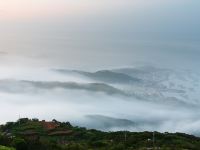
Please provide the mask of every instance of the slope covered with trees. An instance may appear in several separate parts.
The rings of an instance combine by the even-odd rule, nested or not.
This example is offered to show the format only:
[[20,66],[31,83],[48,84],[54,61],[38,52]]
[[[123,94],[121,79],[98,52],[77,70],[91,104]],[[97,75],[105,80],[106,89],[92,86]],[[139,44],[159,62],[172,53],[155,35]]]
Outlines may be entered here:
[[[181,133],[177,133],[139,132],[130,132],[126,131],[110,132],[104,132],[92,129],[88,129],[80,127],[74,127],[68,122],[60,122],[53,120],[49,122],[45,121],[40,121],[37,119],[32,119],[24,118],[19,120],[16,122],[9,122],[4,125],[1,125],[0,130],[0,146],[0,150],[39,150],[138,150],[149,149],[174,150],[185,150],[183,149],[199,150],[200,144],[200,138],[194,136]],[[14,147],[10,149],[2,146]]]

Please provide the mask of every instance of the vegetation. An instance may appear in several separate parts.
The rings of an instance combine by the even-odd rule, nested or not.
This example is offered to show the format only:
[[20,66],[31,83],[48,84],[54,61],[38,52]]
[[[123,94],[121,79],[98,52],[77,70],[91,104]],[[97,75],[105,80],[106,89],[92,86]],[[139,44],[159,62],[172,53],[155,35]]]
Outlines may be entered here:
[[0,150],[16,150],[13,148],[11,148],[3,146],[0,145]]
[[[14,150],[14,148],[17,150],[144,150],[149,149],[174,150],[184,150],[188,149],[193,150],[199,150],[200,144],[200,138],[194,136],[181,133],[164,133],[154,132],[154,138],[152,132],[130,132],[126,131],[110,132],[104,132],[92,129],[88,129],[79,127],[74,127],[68,122],[59,122],[53,119],[51,122],[41,121],[37,119],[32,119],[24,118],[14,122],[9,122],[4,125],[0,125],[0,146],[0,150]],[[15,147],[13,148],[7,148],[9,147]]]

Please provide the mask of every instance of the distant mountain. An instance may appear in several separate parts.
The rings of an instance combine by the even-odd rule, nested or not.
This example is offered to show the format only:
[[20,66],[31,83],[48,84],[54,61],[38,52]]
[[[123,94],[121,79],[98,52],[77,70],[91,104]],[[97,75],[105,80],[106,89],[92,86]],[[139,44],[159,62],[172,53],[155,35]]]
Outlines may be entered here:
[[124,73],[132,77],[134,77],[142,80],[153,81],[159,81],[157,82],[162,81],[168,79],[168,77],[173,71],[169,69],[155,68],[157,67],[147,66],[142,66],[144,67],[128,68],[124,68],[114,69],[111,71],[118,73]]
[[120,84],[124,83],[125,84],[130,83],[128,84],[132,83],[136,83],[141,82],[141,80],[137,78],[135,78],[123,73],[119,73],[108,70],[103,70],[95,72],[94,73],[82,71],[76,70],[71,70],[71,71],[69,70],[59,69],[54,70],[61,73],[69,74],[73,74],[80,75],[84,77],[86,77],[90,79],[94,80],[98,82],[113,83],[122,83]]
[[37,91],[42,89],[45,90],[50,90],[58,88],[72,90],[84,90],[90,92],[102,92],[109,95],[116,94],[127,96],[127,94],[119,89],[103,83],[85,83],[67,82],[49,81],[37,81],[19,80],[0,80],[0,91],[8,92],[11,93],[15,93],[32,92]]
[[132,121],[127,119],[115,118],[107,116],[99,115],[87,115],[86,117],[85,115],[87,122],[88,120],[89,124],[94,126],[98,129],[105,129],[120,128],[124,128],[122,129],[129,128],[134,128],[136,127],[136,123]]
[[163,68],[159,68],[151,66],[141,66],[143,67],[127,68],[123,68],[107,70],[102,70],[95,72],[90,72],[75,70],[56,69],[55,71],[63,74],[77,76],[84,79],[85,78],[89,82],[93,82],[104,83],[122,91],[128,96],[133,97],[140,100],[163,103],[163,104],[180,105],[195,105],[200,103],[198,99],[199,95],[195,87],[199,87],[200,85],[199,75],[187,70],[175,70]]
[[142,67],[128,68],[124,68],[114,69],[111,71],[118,73],[124,73],[132,77],[134,77],[139,79],[143,81],[143,83],[136,86],[133,85],[128,88],[129,92],[130,91],[134,90],[134,95],[138,95],[142,99],[144,99],[152,101],[152,100],[164,102],[169,102],[173,104],[181,102],[193,105],[200,104],[199,100],[199,96],[198,91],[194,90],[200,86],[200,80],[198,71],[194,72],[195,71],[177,69],[177,70],[168,69],[162,68],[158,68],[150,66],[144,66]]

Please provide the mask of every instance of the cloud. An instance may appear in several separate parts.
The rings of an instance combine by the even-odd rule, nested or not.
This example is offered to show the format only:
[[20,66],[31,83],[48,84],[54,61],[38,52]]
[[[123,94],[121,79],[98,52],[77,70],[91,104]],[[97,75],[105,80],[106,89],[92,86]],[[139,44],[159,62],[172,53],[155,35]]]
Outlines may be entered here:
[[[71,75],[88,80],[88,82],[95,82],[106,83],[111,86],[115,88],[120,89],[127,97],[131,98],[135,98],[146,101],[154,101],[154,102],[177,105],[193,105],[191,101],[187,101],[188,93],[189,93],[187,89],[179,88],[182,87],[185,81],[182,79],[187,78],[188,82],[188,85],[192,83],[193,79],[187,76],[190,76],[187,71],[185,72],[180,72],[169,69],[158,68],[150,66],[141,66],[143,67],[129,68],[125,68],[106,70],[102,70],[95,72],[89,72],[77,70],[57,69],[53,69],[53,71],[60,73],[67,76]],[[170,84],[174,82],[173,80],[181,80],[179,81],[175,81],[174,86]],[[192,86],[187,88],[191,91]],[[183,78],[181,74],[187,75]],[[171,78],[176,78],[171,81],[170,77]]]
[[[198,134],[199,128],[199,109],[200,103],[198,99],[199,95],[198,91],[199,85],[199,75],[193,72],[164,69],[148,67],[127,68],[104,70],[100,70],[96,72],[82,71],[73,71],[65,69],[61,72],[53,70],[39,70],[34,68],[30,68],[24,72],[19,68],[21,74],[16,75],[11,73],[13,79],[0,79],[1,112],[0,117],[4,122],[6,119],[3,114],[7,114],[8,118],[12,118],[18,114],[25,117],[37,117],[43,119],[50,119],[55,118],[62,121],[69,121],[76,125],[105,130],[119,130],[142,131],[148,130],[153,131],[155,130],[163,132],[176,132],[180,131],[182,132]],[[132,78],[140,80],[142,82],[132,82],[128,83],[115,80],[116,79],[124,81],[127,77],[123,75],[127,75]],[[99,78],[93,78],[94,75],[98,77],[100,76],[115,82],[104,83],[104,80],[99,81]],[[195,90],[189,89],[195,86]],[[85,77],[85,73],[90,75]]]
[[126,94],[122,91],[109,85],[102,83],[83,83],[67,82],[49,81],[31,81],[23,80],[19,81],[15,80],[0,80],[0,90],[2,91],[14,93],[32,92],[42,90],[40,89],[47,90],[53,90],[58,88],[62,89],[75,90],[84,90],[90,92],[101,92],[106,94],[111,95],[115,94],[122,95],[126,96]]

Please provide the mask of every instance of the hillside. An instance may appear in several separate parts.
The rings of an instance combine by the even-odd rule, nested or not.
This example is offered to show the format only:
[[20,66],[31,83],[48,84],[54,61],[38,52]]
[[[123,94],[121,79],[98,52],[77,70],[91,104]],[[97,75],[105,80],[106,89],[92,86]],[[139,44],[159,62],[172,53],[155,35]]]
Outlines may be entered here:
[[[4,125],[1,125],[0,130],[0,145],[2,145],[10,147],[14,147],[18,150],[90,150],[140,150],[149,148],[150,149],[155,148],[163,150],[181,150],[185,149],[198,150],[200,146],[200,138],[194,136],[181,133],[177,133],[141,132],[140,133],[136,132],[121,131],[115,132],[104,132],[96,130],[79,127],[74,127],[68,122],[59,122],[55,120],[49,121],[40,121],[37,119],[32,119],[24,118],[14,122],[9,122]],[[0,150],[3,150],[7,148],[0,147]]]

